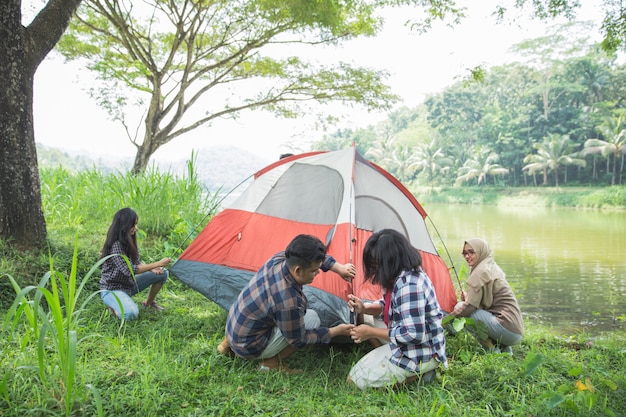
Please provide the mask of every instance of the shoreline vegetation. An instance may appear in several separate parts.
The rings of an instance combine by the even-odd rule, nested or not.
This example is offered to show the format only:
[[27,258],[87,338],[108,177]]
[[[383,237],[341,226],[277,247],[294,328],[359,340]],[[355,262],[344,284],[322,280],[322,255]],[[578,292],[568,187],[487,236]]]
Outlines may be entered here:
[[[138,321],[119,322],[110,315],[97,294],[99,277],[98,256],[112,214],[121,207],[132,206],[140,215],[142,258],[146,262],[171,254],[174,259],[210,219],[206,215],[218,202],[218,194],[207,194],[190,167],[188,177],[180,178],[154,171],[138,176],[89,172],[71,173],[61,168],[42,170],[42,199],[49,235],[47,249],[39,253],[18,251],[0,240],[0,309],[3,325],[0,340],[0,416],[343,416],[626,416],[626,342],[626,332],[616,331],[592,337],[584,332],[565,334],[527,320],[525,338],[512,357],[505,354],[487,354],[466,330],[446,335],[450,368],[438,371],[436,381],[424,386],[414,384],[394,390],[359,391],[344,382],[350,367],[370,349],[367,345],[335,344],[328,347],[309,347],[289,358],[288,366],[305,370],[302,375],[257,372],[253,362],[223,357],[215,351],[223,336],[227,312],[172,276],[158,297],[167,310],[161,313],[141,309]],[[623,210],[626,206],[625,186],[600,188],[518,189],[475,187],[412,190],[420,202],[467,204],[536,204]]]
[[484,205],[536,207],[560,207],[581,209],[626,210],[626,185],[594,187],[508,187],[480,186],[466,187],[409,187],[410,191],[414,194],[419,201],[427,203]]

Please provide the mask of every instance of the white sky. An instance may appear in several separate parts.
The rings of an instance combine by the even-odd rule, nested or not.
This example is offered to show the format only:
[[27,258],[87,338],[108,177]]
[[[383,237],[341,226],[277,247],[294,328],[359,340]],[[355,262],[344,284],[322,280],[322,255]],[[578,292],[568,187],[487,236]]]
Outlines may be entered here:
[[[396,9],[387,14],[385,29],[377,38],[358,40],[336,51],[324,50],[323,59],[338,59],[377,69],[384,69],[390,72],[388,83],[394,92],[404,99],[397,105],[415,106],[421,102],[427,94],[439,91],[467,74],[467,70],[478,65],[493,66],[516,60],[509,50],[511,46],[523,40],[542,36],[554,22],[546,23],[524,20],[517,24],[496,24],[491,15],[496,1],[466,1],[470,4],[469,18],[453,29],[440,24],[422,36],[410,32],[404,23],[411,9]],[[107,114],[87,95],[89,74],[74,63],[66,64],[59,58],[50,58],[43,62],[36,73],[34,114],[36,142],[65,150],[80,151],[93,156],[135,157],[135,150],[119,123],[110,121]],[[267,112],[258,111],[245,113],[237,121],[227,120],[214,122],[210,127],[201,127],[161,148],[153,158],[163,162],[189,157],[193,149],[222,145],[234,145],[271,160],[277,159],[280,153],[309,150],[309,142],[321,139],[323,132],[315,128],[314,121],[303,118],[295,120],[276,119]],[[386,113],[369,114],[363,110],[327,107],[323,110],[334,113],[343,112],[344,119],[340,124],[325,127],[329,133],[345,127],[355,128],[368,126],[386,118]],[[582,0],[583,8],[578,14],[578,20],[598,20],[601,15],[599,8],[600,0]]]

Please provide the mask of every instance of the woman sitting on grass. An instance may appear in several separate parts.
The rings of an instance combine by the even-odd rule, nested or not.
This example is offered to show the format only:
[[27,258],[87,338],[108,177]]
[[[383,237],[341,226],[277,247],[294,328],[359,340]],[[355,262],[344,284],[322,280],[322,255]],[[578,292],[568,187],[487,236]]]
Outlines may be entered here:
[[404,236],[395,230],[385,229],[373,234],[366,243],[363,253],[363,260],[365,280],[382,286],[384,298],[376,302],[364,304],[362,300],[350,294],[348,304],[358,314],[377,315],[383,314],[384,328],[362,324],[352,329],[351,336],[355,343],[376,339],[381,340],[384,344],[371,351],[355,364],[349,373],[348,382],[354,383],[361,389],[369,387],[383,387],[406,383],[420,379],[427,381],[434,379],[435,369],[442,363],[447,367],[444,331],[442,325],[443,314],[436,297],[433,285],[421,267],[422,263],[420,254],[408,241]]
[[[124,208],[115,213],[112,223],[109,228],[101,254],[101,259],[109,256],[101,266],[102,271],[100,280],[101,296],[104,303],[117,318],[122,318],[122,313],[126,320],[136,319],[138,315],[138,307],[131,297],[150,286],[150,290],[143,306],[158,311],[164,310],[154,300],[168,277],[168,271],[163,268],[171,262],[171,258],[164,258],[157,262],[146,264],[140,262],[140,256],[136,236],[138,217],[135,211],[130,208]],[[129,265],[124,257],[128,258]]]
[[512,355],[511,346],[518,344],[522,340],[524,331],[522,315],[516,298],[506,279],[505,274],[492,257],[492,252],[487,242],[482,239],[475,238],[464,242],[463,255],[470,269],[470,275],[467,283],[469,292],[461,291],[461,301],[455,307],[452,315],[460,317],[469,317],[486,325],[489,335],[484,339],[479,337],[478,333],[474,332],[482,346],[490,353],[498,353],[503,352]]

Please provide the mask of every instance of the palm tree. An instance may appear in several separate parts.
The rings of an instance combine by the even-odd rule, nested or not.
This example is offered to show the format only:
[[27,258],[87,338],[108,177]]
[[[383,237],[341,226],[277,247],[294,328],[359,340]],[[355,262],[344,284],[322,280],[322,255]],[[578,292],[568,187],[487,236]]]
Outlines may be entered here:
[[547,182],[547,175],[548,171],[553,171],[555,176],[555,185],[559,187],[559,169],[564,166],[573,166],[586,167],[586,161],[578,157],[579,153],[573,151],[575,146],[571,141],[569,135],[562,135],[551,133],[544,137],[544,142],[532,144],[537,151],[536,154],[527,155],[523,162],[530,164],[523,167],[523,170],[533,174],[541,169],[544,174],[544,186]]
[[612,155],[613,157],[613,164],[611,185],[615,185],[616,175],[617,160],[621,158],[620,174],[619,183],[622,183],[622,176],[624,161],[623,155],[626,153],[626,129],[623,124],[623,115],[618,116],[620,117],[608,118],[597,129],[606,140],[596,138],[587,140],[584,145],[584,154],[600,154],[607,159],[607,165]]
[[378,140],[374,143],[374,147],[367,150],[365,156],[371,159],[375,162],[383,167],[385,167],[391,159],[391,155],[395,144],[395,136],[387,136],[383,138]]
[[508,169],[502,167],[498,164],[496,164],[499,158],[497,154],[486,147],[477,147],[471,156],[458,171],[459,175],[454,183],[457,185],[476,179],[478,185],[479,185],[487,180],[487,176],[490,175],[494,177],[494,184],[496,175],[503,175],[508,173]]
[[429,184],[432,188],[434,176],[438,173],[445,173],[452,166],[453,162],[452,160],[444,155],[442,148],[437,146],[436,142],[434,140],[426,144],[419,144],[415,149],[416,168],[421,170],[427,174]]
[[387,160],[388,168],[399,181],[406,184],[413,178],[415,170],[417,166],[418,160],[412,148],[405,144],[397,143],[392,149],[391,155]]
[[526,171],[528,174],[533,176],[533,181],[536,187],[537,184],[536,179],[536,172],[543,172],[543,185],[546,185],[548,180],[547,177],[549,164],[547,160],[542,153],[528,154],[524,159],[524,163],[527,164],[522,169],[522,171]]
[[383,138],[375,142],[373,147],[366,152],[365,156],[370,158],[376,163],[387,170],[401,182],[406,183],[412,179],[414,170],[416,165],[416,160],[411,149],[408,145],[400,143],[396,140],[396,137],[390,134],[383,134]]

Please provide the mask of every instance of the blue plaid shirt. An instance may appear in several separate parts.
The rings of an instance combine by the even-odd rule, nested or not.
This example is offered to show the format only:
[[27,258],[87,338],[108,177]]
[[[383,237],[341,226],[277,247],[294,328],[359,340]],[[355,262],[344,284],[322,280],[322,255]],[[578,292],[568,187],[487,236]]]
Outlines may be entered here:
[[[251,359],[258,357],[266,348],[271,337],[274,326],[279,329],[290,345],[299,348],[313,344],[321,343],[328,344],[331,340],[328,328],[304,329],[304,318],[307,308],[307,299],[302,290],[302,286],[295,281],[288,269],[284,252],[280,252],[272,257],[252,278],[242,290],[229,311],[226,326],[226,336],[231,348],[238,356]],[[320,269],[327,271],[334,265],[335,260],[327,255]]]
[[[447,367],[444,331],[442,325],[443,314],[438,303],[432,283],[423,271],[403,271],[396,280],[391,297],[390,307],[389,335],[391,342],[390,346],[392,353],[391,362],[396,365],[406,370],[418,372],[421,363],[429,362],[434,356]],[[384,298],[379,301],[384,312]]]

